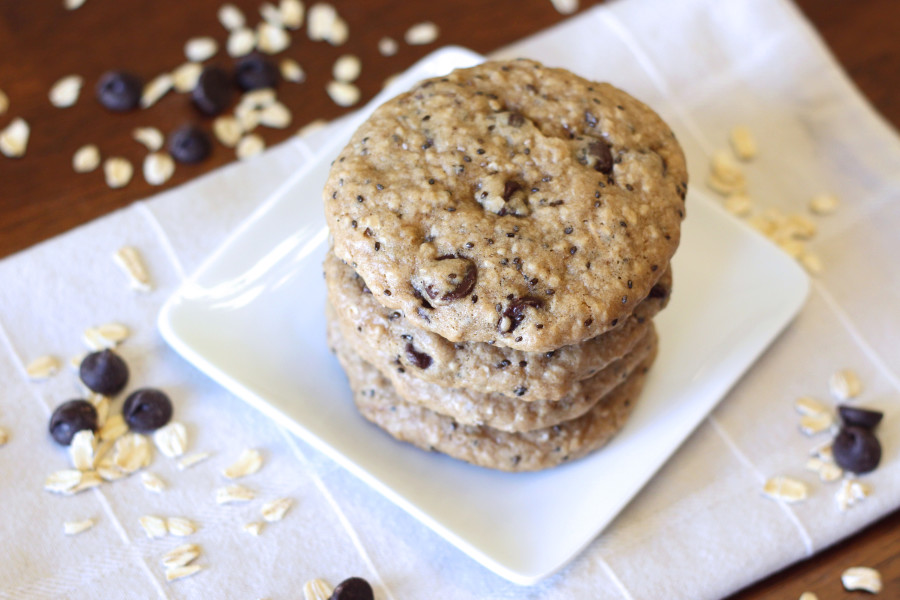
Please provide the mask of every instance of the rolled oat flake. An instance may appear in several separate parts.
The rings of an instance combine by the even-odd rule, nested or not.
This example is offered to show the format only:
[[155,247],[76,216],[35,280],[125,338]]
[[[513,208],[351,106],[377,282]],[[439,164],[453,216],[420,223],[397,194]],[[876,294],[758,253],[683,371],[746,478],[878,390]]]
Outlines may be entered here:
[[30,127],[24,119],[20,118],[16,118],[4,129],[0,131],[0,151],[6,156],[10,158],[19,158],[25,155],[30,135]]
[[77,75],[69,75],[58,80],[52,87],[49,93],[49,97],[50,101],[55,107],[62,108],[73,106],[77,101],[84,81],[82,77]]
[[131,180],[133,173],[133,168],[131,164],[127,159],[120,157],[110,157],[104,163],[104,174],[106,182],[109,187],[114,189],[126,186]]
[[880,573],[875,569],[867,567],[853,567],[844,571],[841,576],[841,580],[843,585],[848,591],[861,590],[876,594],[882,591],[882,582]]
[[432,43],[437,39],[439,32],[437,25],[432,22],[424,22],[411,26],[405,33],[404,38],[408,45],[423,45]]
[[143,172],[145,180],[150,184],[156,186],[161,185],[168,181],[174,173],[175,169],[175,162],[169,154],[158,152],[153,152],[145,157],[143,165]]

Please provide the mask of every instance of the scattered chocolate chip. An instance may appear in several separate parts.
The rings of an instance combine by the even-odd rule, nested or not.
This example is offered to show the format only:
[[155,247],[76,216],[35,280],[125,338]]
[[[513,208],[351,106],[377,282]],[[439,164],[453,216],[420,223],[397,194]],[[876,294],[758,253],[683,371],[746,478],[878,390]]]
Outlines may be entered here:
[[839,431],[832,444],[832,451],[836,463],[845,470],[858,474],[866,473],[875,469],[880,462],[882,451],[879,441],[868,429],[854,426],[845,426]]
[[374,600],[374,593],[370,584],[364,579],[357,577],[351,577],[338,585],[331,594],[329,600]]
[[518,386],[514,391],[515,395],[519,397],[523,396],[527,391],[527,388],[523,386]]
[[859,427],[870,430],[874,429],[881,421],[884,416],[882,412],[844,405],[838,407],[839,414],[845,425]]
[[597,126],[598,121],[597,117],[589,111],[585,111],[584,115],[585,121],[589,127],[593,128]]
[[79,369],[79,375],[82,382],[92,391],[107,396],[113,396],[119,393],[125,386],[129,377],[129,370],[124,360],[119,355],[107,349],[89,354],[82,360]]
[[78,431],[87,430],[96,431],[98,426],[96,409],[91,403],[85,400],[76,399],[65,402],[56,408],[52,414],[49,425],[49,431],[54,440],[61,445],[70,445],[73,437]]
[[509,360],[505,359],[504,359],[497,363],[496,368],[501,369],[505,368],[511,364]]
[[279,70],[275,64],[259,54],[252,54],[236,62],[234,75],[235,81],[239,88],[245,91],[250,91],[265,88],[273,88],[277,86],[279,82]]
[[507,122],[509,126],[515,127],[519,127],[524,124],[525,119],[523,115],[517,112],[514,112],[509,115]]
[[185,125],[171,134],[168,145],[169,152],[178,163],[193,164],[203,161],[210,155],[212,148],[212,143],[207,133],[198,127],[191,125]]
[[427,354],[416,350],[412,343],[408,343],[405,348],[407,358],[411,364],[423,370],[428,368],[433,362],[431,357]]
[[171,400],[164,392],[151,388],[142,388],[130,394],[126,399],[122,409],[124,419],[132,430],[141,433],[152,432],[168,423],[171,418],[173,411]]
[[98,101],[106,108],[112,111],[121,112],[129,111],[138,107],[143,91],[143,83],[138,77],[130,73],[122,71],[110,71],[103,74],[98,82],[95,90]]
[[232,88],[231,81],[226,71],[220,67],[211,66],[205,68],[198,79],[195,87],[192,92],[192,100],[196,108],[202,113],[208,116],[216,116],[225,111],[232,99]]

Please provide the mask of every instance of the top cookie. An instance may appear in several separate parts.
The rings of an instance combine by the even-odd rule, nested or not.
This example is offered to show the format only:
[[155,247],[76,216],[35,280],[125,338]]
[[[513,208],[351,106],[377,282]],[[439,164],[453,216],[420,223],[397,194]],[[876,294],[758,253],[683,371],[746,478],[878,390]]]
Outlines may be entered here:
[[334,163],[324,191],[325,213],[333,236],[335,253],[356,269],[381,304],[401,311],[414,325],[453,340],[486,342],[530,352],[542,352],[586,340],[607,331],[648,295],[678,246],[687,178],[684,156],[671,130],[653,111],[621,90],[527,60],[487,63],[424,82],[381,106],[357,131]]

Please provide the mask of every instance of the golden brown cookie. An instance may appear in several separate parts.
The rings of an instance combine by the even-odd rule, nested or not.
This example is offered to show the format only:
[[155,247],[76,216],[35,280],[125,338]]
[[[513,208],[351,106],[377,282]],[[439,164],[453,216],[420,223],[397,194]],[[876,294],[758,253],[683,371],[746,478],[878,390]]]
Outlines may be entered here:
[[581,457],[605,445],[625,424],[642,389],[647,371],[654,357],[649,357],[627,379],[596,403],[590,411],[580,417],[548,428],[522,433],[508,433],[484,426],[461,425],[453,419],[404,401],[394,391],[390,383],[378,370],[366,363],[338,339],[334,349],[347,375],[354,393],[354,400],[362,415],[394,437],[427,450],[436,451],[480,466],[507,471],[535,471],[555,466]]
[[551,352],[529,353],[480,342],[451,342],[434,333],[414,327],[399,311],[386,308],[376,302],[360,277],[348,266],[329,252],[323,265],[330,301],[347,334],[347,342],[369,362],[384,372],[403,370],[422,381],[445,387],[462,388],[487,393],[496,393],[523,400],[559,401],[572,396],[574,387],[581,381],[593,376],[631,351],[650,329],[650,319],[667,304],[671,292],[671,275],[668,270],[654,287],[649,297],[637,306],[633,314],[611,331],[579,344],[566,346]]
[[562,69],[548,68],[529,60],[488,63],[420,83],[413,90],[385,103],[359,128],[334,163],[324,193],[326,218],[334,239],[334,252],[361,275],[380,304],[403,312],[412,325],[438,334],[449,340],[485,342],[529,352],[544,352],[592,338],[623,322],[650,293],[679,244],[687,177],[683,153],[670,129],[650,108],[609,84],[591,82]]
[[443,387],[418,379],[419,371],[380,362],[382,356],[370,347],[359,343],[358,331],[335,319],[333,309],[329,308],[327,314],[329,321],[329,339],[332,347],[344,347],[378,370],[391,384],[394,391],[402,400],[452,418],[461,425],[484,425],[501,431],[520,432],[547,428],[583,415],[657,351],[657,337],[651,323],[645,334],[626,355],[614,361],[589,378],[573,383],[568,394],[557,401],[538,399],[526,401],[495,393],[485,393],[469,389]]

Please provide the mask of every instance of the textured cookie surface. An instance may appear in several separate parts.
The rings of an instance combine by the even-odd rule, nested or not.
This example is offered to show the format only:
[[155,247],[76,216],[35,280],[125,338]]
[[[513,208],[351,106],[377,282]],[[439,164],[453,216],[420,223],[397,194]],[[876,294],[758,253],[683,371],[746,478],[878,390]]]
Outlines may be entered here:
[[529,352],[548,351],[598,336],[626,318],[648,294],[666,267],[679,242],[687,177],[683,153],[669,127],[645,105],[610,85],[586,81],[565,70],[546,68],[530,60],[488,63],[427,81],[382,106],[362,125],[334,163],[322,196],[336,254],[358,271],[381,305],[402,311],[414,325],[455,341],[489,342]]
[[451,342],[436,334],[414,327],[399,311],[383,307],[367,291],[362,279],[348,266],[329,252],[323,265],[328,291],[329,300],[342,324],[349,328],[348,343],[369,362],[384,372],[402,369],[422,380],[442,386],[497,393],[523,400],[560,400],[571,395],[574,384],[591,376],[626,354],[646,335],[651,326],[649,320],[666,305],[670,296],[671,274],[667,271],[653,289],[650,296],[636,307],[634,314],[611,331],[576,345],[565,346],[552,352],[529,353],[479,342]]
[[640,365],[654,357],[657,350],[657,337],[652,326],[629,353],[610,364],[591,377],[575,383],[568,395],[557,401],[542,400],[524,401],[493,393],[484,393],[462,388],[445,388],[419,379],[416,373],[391,365],[380,365],[371,360],[372,352],[369,347],[352,343],[355,333],[354,329],[333,320],[333,314],[329,314],[329,343],[332,348],[354,353],[369,365],[374,367],[391,383],[393,390],[402,400],[452,418],[461,425],[482,425],[502,431],[520,432],[546,428],[577,418],[586,413],[606,395],[623,381]]
[[552,427],[521,433],[504,432],[489,427],[461,425],[451,418],[402,400],[379,371],[365,362],[346,347],[337,346],[335,350],[345,370],[354,393],[354,400],[361,414],[399,440],[409,442],[423,449],[437,451],[480,466],[508,471],[535,471],[555,466],[581,457],[605,445],[626,422],[640,394],[652,359],[647,359],[634,372],[583,415]]

